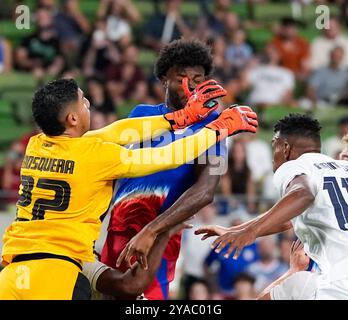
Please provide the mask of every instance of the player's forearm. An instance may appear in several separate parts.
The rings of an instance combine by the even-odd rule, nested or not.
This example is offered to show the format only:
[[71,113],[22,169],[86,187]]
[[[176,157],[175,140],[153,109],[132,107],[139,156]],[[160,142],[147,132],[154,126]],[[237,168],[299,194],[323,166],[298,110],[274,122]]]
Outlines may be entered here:
[[309,191],[302,189],[297,189],[290,192],[285,196],[272,208],[253,223],[248,226],[253,229],[257,237],[259,237],[283,231],[285,231],[281,229],[285,228],[285,230],[289,229],[292,226],[288,223],[292,220],[291,219],[299,215],[312,205],[314,199],[313,195]]
[[157,235],[188,219],[194,215],[194,214],[213,201],[216,187],[219,181],[219,176],[211,176],[208,178],[203,176],[203,179],[199,179],[193,186],[180,196],[180,198],[168,209],[145,227],[151,232]]
[[147,175],[162,171],[176,168],[184,164],[192,161],[216,143],[216,132],[207,128],[205,128],[195,134],[176,141],[164,147],[156,148],[147,148],[132,150],[124,149],[125,155],[121,156],[129,166],[126,177],[135,177]]
[[100,129],[87,132],[84,136],[96,137],[101,138],[103,141],[116,143],[122,145],[148,140],[152,137],[157,136],[167,130],[171,130],[170,124],[161,114],[160,116],[144,117],[123,119],[115,122],[105,127]]
[[113,296],[117,298],[130,299],[134,299],[138,296],[143,293],[153,280],[160,265],[163,253],[167,245],[169,238],[169,233],[162,233],[155,241],[153,248],[150,251],[148,257],[148,269],[144,270],[138,263],[135,263],[132,268],[127,271],[126,273],[122,274],[116,270],[110,269],[106,271],[98,278],[97,285],[97,290],[105,294]]

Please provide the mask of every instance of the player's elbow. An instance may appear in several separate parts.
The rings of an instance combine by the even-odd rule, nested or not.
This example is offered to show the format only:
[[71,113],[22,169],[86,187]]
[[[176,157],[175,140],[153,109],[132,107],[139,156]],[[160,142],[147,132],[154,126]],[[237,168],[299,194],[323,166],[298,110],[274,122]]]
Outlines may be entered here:
[[135,281],[134,279],[131,281],[124,281],[124,285],[122,287],[122,292],[121,297],[125,299],[136,299],[136,297],[140,296],[145,290],[148,284],[143,281],[139,280],[136,279]]
[[214,194],[216,194],[212,191],[203,193],[203,201],[202,201],[204,205],[204,206],[208,205],[213,202],[214,198]]
[[297,189],[293,192],[293,196],[299,201],[303,204],[309,207],[315,201],[315,197],[309,188],[305,187],[302,187]]

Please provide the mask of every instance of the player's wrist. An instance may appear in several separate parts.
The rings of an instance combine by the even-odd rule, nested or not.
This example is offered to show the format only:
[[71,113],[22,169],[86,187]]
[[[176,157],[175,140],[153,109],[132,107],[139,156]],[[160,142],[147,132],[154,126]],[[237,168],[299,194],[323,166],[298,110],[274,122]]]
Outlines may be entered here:
[[159,226],[154,225],[152,223],[148,224],[145,228],[144,226],[143,231],[147,235],[151,237],[155,238],[161,233],[159,228],[157,227]]

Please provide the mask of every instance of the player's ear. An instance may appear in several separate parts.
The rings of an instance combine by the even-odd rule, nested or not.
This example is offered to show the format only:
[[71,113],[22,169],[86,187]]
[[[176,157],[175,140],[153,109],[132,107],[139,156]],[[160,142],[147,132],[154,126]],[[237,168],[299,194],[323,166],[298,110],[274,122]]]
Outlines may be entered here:
[[72,111],[73,112],[69,112],[66,116],[66,122],[69,126],[74,127],[76,126],[78,122],[77,118],[78,118],[76,113]]
[[287,143],[289,142],[285,140],[284,143],[284,147],[283,152],[284,158],[286,161],[290,160],[291,147],[289,143]]
[[168,87],[168,78],[166,76],[162,76],[160,80],[164,88],[167,89]]

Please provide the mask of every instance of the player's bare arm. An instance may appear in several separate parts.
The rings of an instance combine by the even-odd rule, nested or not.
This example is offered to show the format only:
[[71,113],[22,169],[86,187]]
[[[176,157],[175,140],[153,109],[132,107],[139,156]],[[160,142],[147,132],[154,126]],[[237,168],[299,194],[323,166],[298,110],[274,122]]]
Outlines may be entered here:
[[[233,226],[228,228],[216,225],[210,225],[204,226],[195,230],[195,234],[197,235],[201,234],[203,235],[201,239],[201,240],[205,240],[210,237],[215,236],[221,236],[227,233],[232,231],[233,232],[242,230],[262,217],[265,213],[257,217],[239,225]],[[265,236],[268,235],[272,234],[279,233],[292,229],[292,225],[291,220],[280,225],[274,226],[270,231],[269,229],[269,234],[265,234]]]
[[315,198],[310,188],[306,175],[301,175],[294,178],[289,184],[286,190],[284,197],[280,200],[267,212],[258,219],[244,228],[238,231],[231,231],[219,237],[213,242],[212,246],[216,248],[216,252],[220,252],[225,247],[229,244],[229,248],[224,257],[227,257],[235,250],[234,258],[237,258],[244,247],[254,242],[256,238],[271,234],[272,231],[277,231],[277,226],[282,226],[293,218],[299,215],[312,205]]
[[161,262],[162,255],[171,237],[185,228],[191,228],[192,226],[185,222],[183,222],[175,226],[168,231],[164,232],[156,238],[155,242],[148,255],[149,268],[145,270],[137,263],[134,264],[131,269],[124,273],[122,273],[118,270],[110,268],[107,269],[99,275],[96,281],[96,290],[106,295],[112,296],[116,298],[129,299],[134,299],[143,293],[148,286],[153,280]]
[[[142,267],[146,269],[148,265],[147,256],[156,238],[159,234],[168,230],[177,224],[191,217],[202,208],[213,201],[215,190],[220,178],[220,175],[211,175],[210,172],[213,166],[211,163],[204,165],[196,165],[197,182],[189,189],[169,208],[146,226],[134,237],[129,242],[121,253],[117,262],[117,267],[125,260],[129,267],[132,256],[136,256]],[[220,162],[224,160],[221,156],[220,158]],[[211,160],[211,162],[216,163],[216,161]]]
[[291,276],[297,272],[307,270],[310,261],[309,257],[305,253],[303,244],[299,241],[301,240],[297,240],[292,243],[290,250],[290,267],[288,271],[283,275],[263,290],[257,298],[259,300],[271,300],[271,295],[270,293],[273,288],[282,283]]

